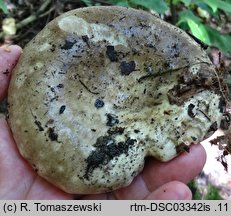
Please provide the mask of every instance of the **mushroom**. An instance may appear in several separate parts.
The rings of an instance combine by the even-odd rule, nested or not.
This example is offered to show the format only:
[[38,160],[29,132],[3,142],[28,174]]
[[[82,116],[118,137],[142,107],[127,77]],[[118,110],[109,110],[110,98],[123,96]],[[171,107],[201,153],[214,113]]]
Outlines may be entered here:
[[178,28],[165,22],[157,16],[141,10],[119,7],[106,7],[100,6],[77,9],[67,12],[52,21],[26,46],[13,74],[9,89],[8,102],[8,121],[11,128],[20,153],[32,166],[38,174],[61,189],[69,193],[87,194],[107,192],[129,185],[137,174],[142,171],[145,157],[150,156],[162,161],[169,161],[184,151],[188,151],[190,144],[200,142],[208,133],[220,127],[225,110],[225,102],[223,90],[223,84],[205,51],[188,35]]

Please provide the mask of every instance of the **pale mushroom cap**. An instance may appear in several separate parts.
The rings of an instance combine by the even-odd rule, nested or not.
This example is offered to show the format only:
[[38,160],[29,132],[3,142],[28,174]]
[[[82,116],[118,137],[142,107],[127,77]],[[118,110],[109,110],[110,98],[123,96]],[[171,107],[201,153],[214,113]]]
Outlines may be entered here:
[[145,156],[152,156],[162,161],[168,161],[183,151],[186,145],[200,142],[215,123],[219,127],[222,116],[222,99],[216,87],[212,87],[206,83],[208,79],[216,77],[215,70],[206,54],[197,43],[181,30],[146,12],[137,10],[119,7],[91,7],[74,10],[61,15],[50,23],[26,46],[12,77],[9,90],[9,122],[16,142],[21,154],[25,157],[39,174],[50,182],[69,193],[99,193],[113,190],[128,185],[137,174],[143,169]]

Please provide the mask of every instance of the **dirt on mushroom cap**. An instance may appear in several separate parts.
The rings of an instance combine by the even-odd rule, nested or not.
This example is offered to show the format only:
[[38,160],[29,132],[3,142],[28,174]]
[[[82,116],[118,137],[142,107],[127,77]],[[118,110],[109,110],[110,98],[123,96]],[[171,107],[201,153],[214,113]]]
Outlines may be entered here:
[[128,185],[137,174],[143,169],[145,156],[152,156],[163,161],[170,160],[181,152],[187,150],[190,144],[200,142],[209,132],[213,132],[215,124],[219,129],[225,112],[225,86],[220,76],[201,47],[189,36],[181,30],[165,22],[156,16],[143,11],[119,7],[90,7],[67,12],[51,22],[26,46],[13,75],[9,90],[9,122],[16,142],[21,153],[32,165],[38,174],[65,191],[71,193],[97,193],[109,191]]

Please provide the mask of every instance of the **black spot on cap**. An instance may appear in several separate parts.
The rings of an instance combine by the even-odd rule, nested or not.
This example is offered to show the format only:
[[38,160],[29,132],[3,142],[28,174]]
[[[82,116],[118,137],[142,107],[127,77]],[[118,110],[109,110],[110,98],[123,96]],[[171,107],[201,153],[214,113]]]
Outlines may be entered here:
[[114,62],[118,61],[117,54],[117,53],[114,48],[114,46],[107,46],[106,54],[111,61]]
[[60,107],[59,114],[61,114],[65,111],[66,107],[67,106],[63,105]]
[[197,138],[193,136],[191,136],[192,140],[195,141],[197,140]]
[[65,43],[62,47],[61,45],[61,49],[67,50],[72,48],[76,42],[77,41],[73,41],[65,40]]
[[127,62],[123,61],[122,61],[120,65],[121,74],[127,76],[135,70],[136,65],[134,61]]
[[90,48],[90,46],[89,39],[87,35],[83,35],[82,38],[82,40],[86,43],[89,48]]
[[141,131],[139,129],[135,129],[134,131],[135,133],[139,133]]
[[103,137],[98,137],[95,144],[93,145],[97,148],[95,150],[91,152],[91,153],[86,160],[87,166],[85,174],[83,177],[87,179],[89,179],[90,175],[91,175],[95,168],[108,164],[108,162],[114,158],[119,156],[122,154],[127,154],[129,150],[130,146],[134,145],[137,141],[135,139],[131,139],[129,138],[123,142],[116,143],[116,142],[112,137],[108,136],[101,136]]
[[97,109],[101,108],[105,105],[104,104],[103,100],[99,99],[96,99],[95,104],[94,104]]
[[36,120],[34,121],[36,122],[34,122],[38,128],[40,132],[41,131],[45,131],[44,130],[40,121]]
[[192,118],[196,117],[195,116],[194,112],[193,111],[193,110],[195,106],[194,104],[189,104],[188,107],[188,115]]
[[58,135],[59,134],[55,133],[54,128],[49,128],[48,131],[48,137],[49,137],[51,141],[57,141],[58,139]]
[[215,132],[218,128],[218,126],[217,122],[213,122],[208,131],[208,133],[211,132]]
[[63,88],[65,86],[62,84],[58,84],[57,87],[59,88]]
[[124,133],[125,128],[121,127],[114,127],[112,128],[111,128],[106,132],[110,135],[120,134],[120,135]]
[[106,126],[107,126],[111,127],[119,123],[118,117],[116,115],[112,114],[108,113],[110,114],[106,114],[107,116],[107,121]]
[[224,113],[225,111],[226,106],[226,102],[224,98],[222,96],[219,101],[219,103],[218,107],[221,113]]

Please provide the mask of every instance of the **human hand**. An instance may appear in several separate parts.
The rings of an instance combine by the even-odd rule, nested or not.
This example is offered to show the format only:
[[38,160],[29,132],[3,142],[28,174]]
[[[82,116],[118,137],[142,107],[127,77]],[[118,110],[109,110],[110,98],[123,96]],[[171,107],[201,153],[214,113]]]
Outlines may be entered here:
[[[183,200],[191,199],[191,191],[186,185],[186,183],[195,177],[203,168],[206,158],[206,154],[203,148],[200,144],[190,146],[190,153],[184,153],[169,162],[163,163],[151,158],[147,159],[143,172],[137,176],[129,186],[110,193],[80,196],[67,194],[52,185],[37,175],[24,159],[22,158],[17,149],[10,130],[5,119],[1,118],[0,121],[0,199],[73,199],[77,197],[81,199],[161,199],[159,200],[170,199],[174,200],[178,199]],[[21,53],[21,48],[17,46],[12,46],[5,48],[0,48],[0,100],[6,96],[10,78],[10,74],[16,63]]]

